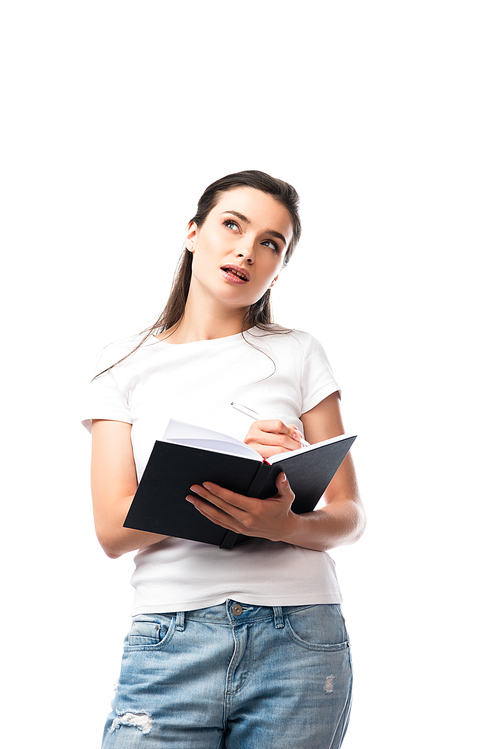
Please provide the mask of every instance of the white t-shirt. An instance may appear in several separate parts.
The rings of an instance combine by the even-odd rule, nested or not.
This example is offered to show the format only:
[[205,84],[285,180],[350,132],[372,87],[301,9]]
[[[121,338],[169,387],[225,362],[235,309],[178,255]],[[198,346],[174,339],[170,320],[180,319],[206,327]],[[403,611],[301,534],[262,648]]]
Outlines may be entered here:
[[[173,344],[152,336],[132,355],[92,381],[85,425],[90,431],[92,418],[121,421],[132,424],[131,435],[138,481],[140,480],[155,440],[161,438],[170,418],[209,428],[244,440],[250,425],[249,418],[231,407],[231,401],[243,403],[265,418],[278,418],[303,430],[300,417],[338,389],[323,348],[312,336],[302,331],[271,332],[253,328],[243,334],[183,344]],[[132,578],[135,594],[132,614],[191,610],[219,604],[230,598],[254,605],[296,605],[341,602],[334,563],[328,554],[280,542],[255,539],[229,550],[183,539],[169,538],[160,543],[138,551],[135,558],[136,568]],[[96,375],[136,348],[141,338],[136,336],[106,347],[97,359]]]

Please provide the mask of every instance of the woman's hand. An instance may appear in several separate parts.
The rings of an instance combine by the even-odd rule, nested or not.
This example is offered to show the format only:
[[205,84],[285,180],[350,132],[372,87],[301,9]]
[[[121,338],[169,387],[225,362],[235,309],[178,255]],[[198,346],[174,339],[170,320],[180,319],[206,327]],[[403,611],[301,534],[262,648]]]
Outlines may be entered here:
[[268,539],[272,541],[279,541],[293,533],[297,517],[291,510],[294,494],[284,473],[282,471],[276,479],[277,495],[264,500],[238,494],[210,482],[205,482],[201,485],[193,485],[190,489],[198,495],[187,495],[186,500],[193,504],[200,513],[218,525],[240,534]]
[[[238,533],[254,537],[260,537],[275,541],[281,540],[292,531],[297,517],[291,510],[294,494],[284,473],[280,473],[276,480],[277,493],[274,497],[264,500],[238,494],[210,482],[204,482],[202,486],[194,485],[190,489],[198,496],[190,495],[185,498],[196,507],[199,512],[218,525]],[[302,448],[299,438],[303,436],[293,424],[289,426],[277,419],[272,420],[260,420],[253,422],[244,441],[255,450],[265,459],[273,455]]]
[[300,449],[302,445],[298,440],[304,436],[299,431],[296,426],[292,425],[288,426],[278,419],[271,420],[260,420],[253,422],[244,440],[244,442],[255,450],[265,459],[273,455],[289,451]]
[[[187,499],[204,515],[217,524],[230,530],[250,536],[266,538],[273,541],[280,541],[309,549],[321,551],[357,541],[364,531],[366,520],[357,486],[352,457],[348,454],[324,493],[325,506],[311,512],[300,514],[292,513],[291,506],[294,498],[293,491],[282,472],[277,478],[277,496],[262,500],[243,496],[208,482],[192,486],[191,490],[200,496],[189,495]],[[344,430],[340,413],[338,393],[333,393],[312,409],[301,416],[306,438],[312,444],[342,434]],[[296,427],[288,427],[278,420],[268,421],[256,421],[252,426],[245,441],[265,457],[289,450],[296,449],[300,446],[294,436]]]
[[[296,514],[291,510],[294,494],[283,472],[279,474],[276,481],[277,493],[274,497],[262,500],[237,494],[210,482],[192,486],[190,490],[199,496],[189,495],[186,499],[194,505],[198,511],[218,525],[241,534],[283,542],[309,549],[321,551],[357,541],[364,531],[366,520],[359,494],[351,456],[348,454],[324,493],[325,506],[308,513]],[[245,441],[264,457],[301,447],[294,435],[298,437],[298,430],[294,427],[289,427],[277,420],[254,422]],[[301,416],[307,439],[312,444],[342,434],[344,430],[340,413],[338,393],[333,393],[308,412]]]

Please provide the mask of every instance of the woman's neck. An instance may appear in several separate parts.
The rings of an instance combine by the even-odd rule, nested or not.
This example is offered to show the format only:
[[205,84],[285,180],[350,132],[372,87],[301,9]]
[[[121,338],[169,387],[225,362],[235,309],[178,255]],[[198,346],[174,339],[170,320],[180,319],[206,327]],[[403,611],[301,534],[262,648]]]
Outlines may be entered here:
[[215,308],[210,309],[210,305],[198,305],[188,296],[183,317],[174,327],[159,336],[161,338],[168,338],[170,343],[188,343],[203,340],[209,340],[227,337],[241,332],[244,324],[244,320],[247,309],[236,309],[232,312]]

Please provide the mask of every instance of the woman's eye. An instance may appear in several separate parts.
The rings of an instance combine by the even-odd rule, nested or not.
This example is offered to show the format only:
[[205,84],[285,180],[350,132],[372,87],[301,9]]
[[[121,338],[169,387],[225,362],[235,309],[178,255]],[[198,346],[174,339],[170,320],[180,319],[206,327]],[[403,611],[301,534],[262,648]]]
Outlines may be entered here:
[[274,242],[270,240],[266,240],[263,244],[269,246],[276,253],[280,251],[280,250],[277,244]]
[[231,220],[226,220],[225,222],[224,220],[224,225],[231,229],[233,232],[236,228],[237,231],[239,228],[239,227],[237,223]]

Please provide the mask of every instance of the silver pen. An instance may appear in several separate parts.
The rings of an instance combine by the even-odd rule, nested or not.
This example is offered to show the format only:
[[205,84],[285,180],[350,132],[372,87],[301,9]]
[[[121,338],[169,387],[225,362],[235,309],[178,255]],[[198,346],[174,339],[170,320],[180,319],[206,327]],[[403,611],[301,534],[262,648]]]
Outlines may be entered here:
[[[235,402],[231,402],[231,406],[240,412],[246,415],[255,420],[260,420],[261,418],[259,414],[255,411],[244,405]],[[311,445],[305,439],[299,438],[298,440],[303,447],[308,447]]]

